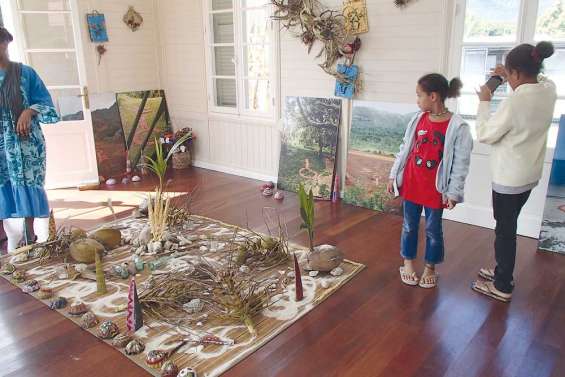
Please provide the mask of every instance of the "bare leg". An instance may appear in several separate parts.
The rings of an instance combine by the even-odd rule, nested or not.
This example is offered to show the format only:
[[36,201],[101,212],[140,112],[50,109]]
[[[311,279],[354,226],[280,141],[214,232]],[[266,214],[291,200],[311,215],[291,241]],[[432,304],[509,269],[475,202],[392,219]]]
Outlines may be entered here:
[[18,246],[22,239],[24,234],[24,228],[25,218],[10,218],[3,220],[3,225],[8,241],[8,252],[14,251]]

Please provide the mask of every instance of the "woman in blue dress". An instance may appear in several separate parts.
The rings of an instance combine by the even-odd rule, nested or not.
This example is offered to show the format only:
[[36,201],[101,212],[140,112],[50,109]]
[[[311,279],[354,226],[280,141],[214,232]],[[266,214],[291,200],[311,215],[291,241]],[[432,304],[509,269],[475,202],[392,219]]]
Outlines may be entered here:
[[59,120],[50,95],[44,84],[35,71],[30,67],[10,61],[8,53],[8,46],[13,40],[12,35],[4,28],[0,26],[0,215],[8,241],[8,252],[16,249],[23,238],[25,218],[34,218],[34,231],[38,242],[45,242],[49,235],[49,208],[46,193],[44,189],[46,163],[45,142],[40,123],[55,123]]

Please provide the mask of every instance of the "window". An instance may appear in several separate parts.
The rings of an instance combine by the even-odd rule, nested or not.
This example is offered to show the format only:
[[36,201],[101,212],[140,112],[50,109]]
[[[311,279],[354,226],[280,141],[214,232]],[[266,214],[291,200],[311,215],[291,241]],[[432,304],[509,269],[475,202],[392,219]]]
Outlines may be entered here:
[[206,9],[207,25],[207,61],[209,97],[209,107],[212,112],[221,112],[242,115],[272,117],[274,113],[275,73],[275,30],[270,17],[271,10],[264,0],[208,0]]
[[[454,39],[451,72],[453,76],[460,76],[464,84],[462,95],[458,102],[458,109],[461,115],[468,119],[474,119],[479,101],[474,90],[486,82],[492,69],[498,64],[504,64],[507,53],[516,45],[522,43],[534,44],[542,40],[552,41],[556,50],[555,54],[544,62],[544,73],[556,83],[559,96],[553,120],[557,123],[560,115],[565,113],[565,0],[457,0],[457,14],[455,22]],[[512,90],[505,84],[496,91],[492,103],[493,110]]]

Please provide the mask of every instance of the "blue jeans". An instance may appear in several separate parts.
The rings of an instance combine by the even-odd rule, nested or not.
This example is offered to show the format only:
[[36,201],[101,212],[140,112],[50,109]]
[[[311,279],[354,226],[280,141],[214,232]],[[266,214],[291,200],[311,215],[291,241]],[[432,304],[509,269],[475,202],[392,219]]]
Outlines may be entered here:
[[444,261],[444,246],[442,224],[442,219],[443,209],[433,209],[404,200],[403,211],[404,218],[401,239],[401,256],[405,259],[411,260],[416,259],[417,254],[418,236],[419,226],[422,210],[424,208],[426,221],[426,242],[425,261],[429,264],[438,264]]

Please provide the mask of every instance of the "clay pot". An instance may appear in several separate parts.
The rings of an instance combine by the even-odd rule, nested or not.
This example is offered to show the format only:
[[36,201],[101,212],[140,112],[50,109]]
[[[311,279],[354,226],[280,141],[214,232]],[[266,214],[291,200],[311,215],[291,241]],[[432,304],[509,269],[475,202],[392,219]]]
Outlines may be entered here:
[[73,259],[80,263],[91,264],[95,262],[95,253],[100,252],[100,253],[105,250],[103,245],[97,241],[93,239],[82,239],[73,242],[70,246],[70,254]]
[[337,247],[329,245],[321,245],[314,248],[314,251],[309,251],[307,254],[308,267],[307,265],[308,270],[313,270],[323,272],[329,272],[338,267],[342,263],[344,258],[343,254]]
[[107,250],[112,250],[120,246],[122,240],[122,236],[120,230],[107,228],[109,229],[101,229],[95,232],[91,237],[93,239],[97,241],[103,245]]

